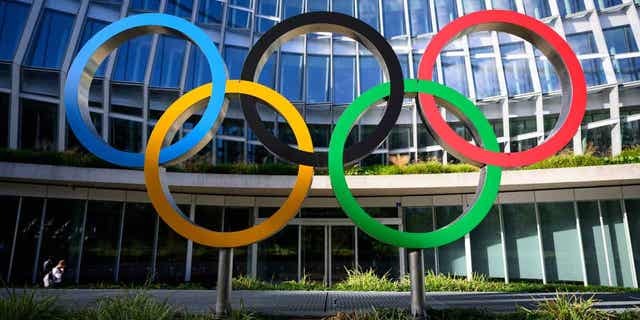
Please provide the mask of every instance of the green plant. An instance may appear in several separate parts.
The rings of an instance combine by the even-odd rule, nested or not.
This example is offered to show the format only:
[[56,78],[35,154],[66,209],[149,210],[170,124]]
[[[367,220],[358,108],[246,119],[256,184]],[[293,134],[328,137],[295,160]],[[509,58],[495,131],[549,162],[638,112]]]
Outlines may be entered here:
[[399,309],[375,309],[375,308],[368,312],[341,313],[339,313],[334,316],[323,318],[326,320],[409,320],[414,318],[406,311]]
[[577,296],[558,293],[555,299],[539,301],[537,310],[524,309],[525,312],[531,315],[534,315],[541,319],[558,320],[602,320],[615,319],[612,314],[594,308],[594,301],[593,297],[586,299]]
[[358,268],[351,270],[347,270],[347,279],[338,283],[334,287],[334,289],[344,291],[400,291],[400,283],[389,278],[388,274],[383,274],[382,276],[378,276],[372,268],[365,271]]
[[144,290],[130,295],[103,298],[98,300],[96,308],[90,311],[93,319],[98,320],[123,320],[127,319],[146,320],[170,320],[176,318],[176,312],[172,306],[166,302],[159,302],[144,292]]
[[56,300],[52,297],[47,297],[41,298],[36,296],[35,291],[18,293],[15,289],[12,290],[6,289],[5,295],[0,298],[0,320],[35,320],[37,319],[44,320],[63,319],[64,311],[56,305]]

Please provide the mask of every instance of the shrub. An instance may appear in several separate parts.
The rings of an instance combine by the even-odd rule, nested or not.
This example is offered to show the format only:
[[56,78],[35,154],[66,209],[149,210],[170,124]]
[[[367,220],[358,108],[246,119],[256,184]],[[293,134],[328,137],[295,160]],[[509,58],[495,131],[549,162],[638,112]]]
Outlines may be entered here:
[[572,295],[566,295],[558,293],[555,299],[542,301],[538,305],[538,309],[533,311],[526,309],[524,310],[529,314],[534,315],[540,319],[559,320],[602,320],[615,319],[612,314],[594,308],[594,302],[593,298],[586,299]]
[[99,320],[124,320],[128,319],[145,320],[170,320],[175,318],[177,313],[171,305],[166,302],[159,302],[147,294],[142,291],[131,295],[112,297],[108,297],[98,300],[96,309],[89,311],[89,315],[92,319]]
[[364,271],[360,269],[356,269],[352,270],[347,270],[347,279],[334,285],[334,289],[344,291],[400,291],[400,282],[391,280],[386,273],[385,275],[379,276],[371,269]]
[[26,292],[26,290],[21,293],[18,293],[14,290],[6,289],[6,295],[0,298],[0,320],[44,320],[63,319],[64,311],[56,305],[56,300],[52,297],[40,298],[36,297],[35,292]]

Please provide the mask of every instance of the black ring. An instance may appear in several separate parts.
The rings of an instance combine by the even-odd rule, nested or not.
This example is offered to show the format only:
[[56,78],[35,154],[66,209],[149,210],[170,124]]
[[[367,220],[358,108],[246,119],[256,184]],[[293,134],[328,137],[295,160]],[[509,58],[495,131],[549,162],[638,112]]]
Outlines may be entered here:
[[[352,163],[361,159],[377,148],[386,138],[395,124],[400,114],[404,96],[404,87],[402,69],[399,61],[391,46],[381,34],[364,22],[345,14],[330,12],[311,12],[292,17],[281,22],[270,29],[259,39],[248,54],[242,69],[241,79],[248,81],[257,81],[262,68],[270,56],[280,45],[297,36],[313,32],[329,32],[342,34],[359,42],[367,48],[385,69],[391,86],[386,109],[382,119],[372,134],[365,139],[345,149],[344,154],[345,163]],[[241,99],[241,106],[248,125],[266,148],[279,157],[292,163],[317,167],[327,167],[328,155],[303,151],[291,147],[274,136],[272,132],[266,129],[258,114],[255,99],[242,94]]]

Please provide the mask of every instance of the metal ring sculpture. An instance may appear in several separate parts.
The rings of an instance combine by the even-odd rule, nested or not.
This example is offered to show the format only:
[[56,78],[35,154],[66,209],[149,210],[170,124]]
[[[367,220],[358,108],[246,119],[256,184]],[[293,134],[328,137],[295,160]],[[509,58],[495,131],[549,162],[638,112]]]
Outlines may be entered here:
[[[530,17],[511,11],[491,10],[476,12],[453,21],[432,39],[423,56],[418,73],[419,79],[403,79],[400,64],[391,47],[379,33],[363,22],[343,14],[324,12],[307,13],[284,20],[263,35],[249,53],[242,70],[241,80],[227,80],[225,68],[216,48],[204,32],[185,20],[165,14],[143,14],[129,17],[107,26],[86,43],[72,64],[65,87],[66,114],[73,132],[87,149],[106,161],[126,167],[144,167],[148,195],[154,207],[163,220],[179,234],[200,244],[215,247],[238,247],[264,240],[282,229],[297,213],[311,186],[314,167],[328,166],[330,180],[337,199],[344,211],[360,229],[381,242],[407,248],[428,248],[448,244],[462,237],[474,228],[485,218],[497,196],[503,167],[517,167],[540,161],[560,150],[576,132],[584,114],[586,103],[586,86],[579,62],[567,43],[548,26]],[[405,95],[415,97],[423,121],[446,151],[464,160],[481,166],[480,181],[474,202],[455,221],[435,231],[422,233],[402,232],[385,226],[367,214],[350,192],[344,173],[344,164],[356,161],[371,152],[385,139],[398,118]],[[433,68],[440,50],[455,38],[473,31],[500,31],[513,34],[531,42],[550,60],[561,80],[563,96],[561,116],[548,141],[532,150],[515,153],[500,153],[496,137],[488,121],[475,105],[455,90],[430,81]],[[210,142],[226,112],[225,92],[241,94],[241,105],[247,122],[267,149],[281,158],[299,165],[297,180],[288,198],[276,213],[262,223],[244,230],[232,232],[216,232],[196,225],[178,208],[165,182],[163,166],[191,157]],[[101,139],[90,121],[88,106],[88,92],[95,71],[106,56],[126,40],[148,33],[158,33],[178,35],[194,43],[203,51],[211,69],[213,82],[194,89],[171,104],[157,122],[149,138],[145,153],[133,153],[116,150]],[[335,32],[351,37],[369,49],[384,67],[389,82],[374,87],[355,99],[340,117],[332,134],[327,158],[314,153],[310,133],[300,113],[289,101],[274,90],[254,82],[267,59],[278,46],[292,38],[310,32]],[[384,99],[388,104],[382,120],[369,139],[344,150],[347,138],[355,122],[369,108]],[[282,115],[292,129],[298,145],[297,150],[278,140],[261,122],[256,107],[256,98]],[[479,146],[472,145],[457,135],[440,115],[438,105],[453,113],[467,125]],[[191,132],[174,144],[170,144],[175,133],[189,117],[199,111],[203,111],[202,118]]]

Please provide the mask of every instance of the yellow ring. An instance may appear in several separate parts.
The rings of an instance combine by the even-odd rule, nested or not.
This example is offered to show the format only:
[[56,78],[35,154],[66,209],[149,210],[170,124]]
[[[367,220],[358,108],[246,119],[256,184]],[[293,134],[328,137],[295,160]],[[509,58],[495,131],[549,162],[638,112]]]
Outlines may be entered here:
[[[145,154],[144,172],[147,192],[154,207],[162,219],[174,230],[180,235],[197,243],[213,247],[236,247],[245,246],[265,239],[281,230],[297,213],[310,188],[314,172],[311,166],[299,165],[297,179],[291,193],[278,211],[265,221],[248,229],[232,232],[217,232],[201,227],[190,221],[188,217],[179,209],[170,193],[167,185],[161,182],[165,169],[159,166],[160,151],[167,140],[167,134],[183,124],[176,125],[176,121],[185,121],[183,113],[209,97],[211,93],[211,82],[194,89],[185,94],[173,103],[161,116],[150,135]],[[226,87],[226,93],[246,94],[258,98],[271,106],[284,117],[289,124],[295,136],[300,150],[309,152],[313,152],[313,146],[309,130],[299,112],[288,100],[278,93],[267,87],[254,82],[238,80],[228,80]],[[211,139],[210,135],[194,148],[196,153]],[[212,128],[213,133],[218,128]]]

